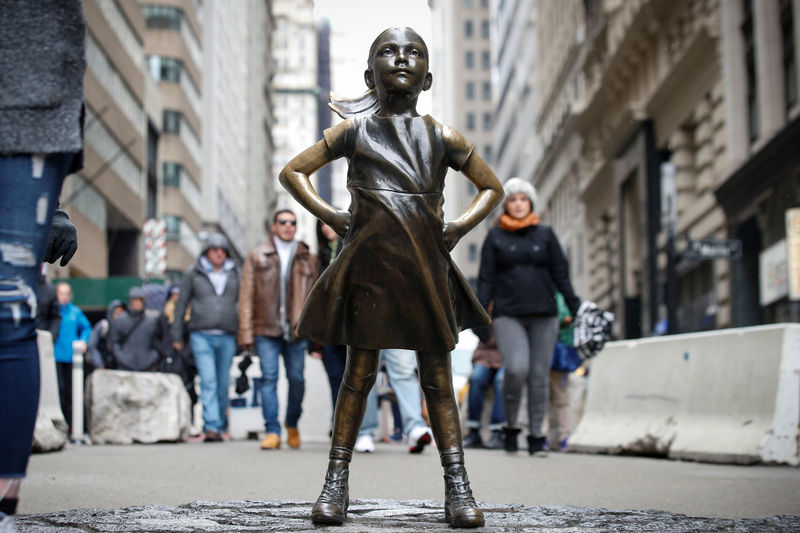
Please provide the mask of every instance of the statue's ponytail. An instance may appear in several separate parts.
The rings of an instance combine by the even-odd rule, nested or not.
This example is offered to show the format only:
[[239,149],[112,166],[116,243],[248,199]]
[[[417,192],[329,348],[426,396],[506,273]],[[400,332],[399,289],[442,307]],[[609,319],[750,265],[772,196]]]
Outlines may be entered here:
[[378,111],[380,107],[377,95],[374,89],[370,89],[358,97],[352,98],[342,97],[330,92],[330,101],[328,107],[344,119],[361,116],[366,116],[371,115]]

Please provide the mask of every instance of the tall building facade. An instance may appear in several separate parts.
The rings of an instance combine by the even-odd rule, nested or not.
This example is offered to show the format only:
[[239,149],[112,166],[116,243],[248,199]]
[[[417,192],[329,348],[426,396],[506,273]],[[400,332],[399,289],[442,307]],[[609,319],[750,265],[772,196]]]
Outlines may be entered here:
[[[492,133],[495,117],[493,104],[492,63],[492,33],[488,0],[430,0],[434,29],[430,45],[431,67],[434,77],[433,90],[433,103],[434,117],[461,132],[473,143],[475,152],[490,163],[494,158],[494,149]],[[474,282],[477,276],[480,258],[480,249],[488,227],[487,222],[465,236],[451,253],[454,260],[467,278]],[[469,206],[477,191],[473,184],[461,174],[450,171],[446,181],[444,206],[446,219],[456,218]]]
[[243,0],[235,2],[220,0],[205,0],[204,102],[203,197],[203,230],[225,233],[238,259],[245,257],[249,249],[260,243],[265,235],[264,223],[272,209],[274,197],[272,162],[273,145],[272,138],[272,87],[270,82],[273,72],[271,56],[273,19],[271,2],[267,0]]
[[[316,248],[316,218],[297,204],[278,182],[278,173],[288,161],[318,140],[318,109],[319,89],[317,83],[318,62],[317,31],[313,10],[314,6],[313,0],[273,0],[275,27],[272,41],[274,62],[274,77],[273,81],[275,118],[272,133],[275,145],[272,161],[275,196],[275,208],[291,208],[298,218],[297,238]],[[317,186],[317,176],[312,176],[312,183]]]
[[135,2],[116,2],[112,0],[85,0],[82,5],[87,20],[85,89],[86,103],[85,146],[85,167],[80,173],[66,178],[60,201],[77,227],[80,238],[79,250],[67,267],[50,267],[55,277],[92,278],[106,278],[110,276],[139,276],[142,267],[139,238],[143,222],[156,202],[158,183],[151,174],[153,134],[161,129],[161,118],[159,98],[148,75],[145,54],[146,25],[141,10]]
[[[543,220],[554,227],[570,257],[572,278],[581,296],[617,313],[616,336],[630,338],[666,332],[683,332],[799,319],[800,308],[787,289],[787,264],[794,252],[787,246],[787,218],[800,204],[800,161],[795,148],[800,140],[797,63],[799,2],[795,0],[699,0],[575,1],[535,3],[536,40],[535,89],[538,93],[535,120],[525,120],[528,137],[535,137],[540,147],[526,170],[525,158],[509,161],[501,154],[497,165],[516,165],[520,175],[538,187]],[[502,20],[502,10],[514,2],[501,2],[494,16]],[[500,125],[495,140],[507,134]],[[499,106],[497,124],[504,124]],[[734,259],[722,257],[730,250]]]

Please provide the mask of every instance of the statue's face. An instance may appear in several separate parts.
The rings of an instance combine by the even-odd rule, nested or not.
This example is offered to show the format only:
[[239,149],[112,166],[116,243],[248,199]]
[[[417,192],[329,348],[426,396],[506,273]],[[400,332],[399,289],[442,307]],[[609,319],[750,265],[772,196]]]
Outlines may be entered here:
[[366,76],[367,85],[376,89],[379,95],[398,92],[406,94],[418,95],[422,90],[430,88],[432,78],[428,70],[428,58],[425,44],[416,33],[408,29],[392,28],[381,35],[373,48],[374,53],[370,60],[371,69],[367,71]]

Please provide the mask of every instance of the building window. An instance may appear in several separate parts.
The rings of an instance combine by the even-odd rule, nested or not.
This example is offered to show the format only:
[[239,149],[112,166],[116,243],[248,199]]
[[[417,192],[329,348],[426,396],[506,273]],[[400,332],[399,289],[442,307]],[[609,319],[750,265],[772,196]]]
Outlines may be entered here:
[[163,115],[163,129],[164,133],[174,134],[176,135],[180,134],[180,126],[182,118],[182,114],[180,112],[171,110],[164,110]]
[[483,39],[489,39],[490,37],[490,24],[488,20],[483,20],[481,23],[481,35]]
[[167,29],[180,31],[183,17],[183,11],[179,8],[171,6],[159,5],[143,5],[142,10],[148,28],[159,29]]
[[463,0],[463,4],[465,9],[470,9],[474,7],[474,0]]
[[491,82],[485,80],[482,84],[482,97],[484,101],[490,101],[491,99]]
[[465,65],[467,69],[472,69],[474,66],[474,52],[472,51],[466,51],[465,54]]
[[490,53],[488,50],[484,50],[481,55],[482,59],[482,68],[485,70],[489,70],[491,67],[491,58]]
[[176,241],[180,240],[181,227],[181,218],[177,216],[164,214],[163,217],[166,227],[166,239]]
[[156,55],[152,55],[148,57],[148,64],[151,77],[156,81],[167,81],[176,83],[180,83],[180,78],[182,67],[182,60],[170,57],[164,57]]
[[179,163],[171,162],[164,162],[162,166],[163,174],[163,182],[165,186],[176,187],[180,187],[180,180],[182,167]]
[[745,51],[745,55],[747,83],[748,125],[749,133],[749,138],[751,142],[757,139],[759,135],[758,93],[757,88],[755,56],[756,56],[755,47],[754,31],[753,4],[753,0],[743,0],[743,20],[741,28]]
[[475,129],[476,125],[476,118],[474,113],[470,112],[466,114],[466,123],[467,129],[471,131]]
[[464,34],[465,38],[472,38],[474,30],[473,25],[473,21],[471,20],[467,20],[464,24]]
[[787,114],[797,102],[798,96],[798,78],[797,65],[794,35],[794,25],[793,6],[791,0],[780,0],[782,35],[783,65],[784,77],[785,99]]
[[486,131],[490,131],[492,126],[492,114],[489,112],[484,112],[482,117],[483,119],[483,129]]
[[475,96],[475,86],[474,82],[470,81],[466,83],[465,88],[465,92],[467,100],[474,100]]
[[484,148],[484,159],[487,161],[491,161],[492,159],[493,152],[492,147],[491,145],[486,145]]

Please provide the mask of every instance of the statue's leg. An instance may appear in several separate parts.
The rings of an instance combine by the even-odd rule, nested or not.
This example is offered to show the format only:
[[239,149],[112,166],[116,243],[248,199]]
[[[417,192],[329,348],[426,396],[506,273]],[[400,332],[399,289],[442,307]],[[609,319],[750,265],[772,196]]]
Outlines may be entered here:
[[367,397],[376,380],[379,358],[379,351],[348,347],[347,360],[334,415],[334,425],[328,467],[322,492],[311,510],[313,523],[341,525],[346,517],[349,500],[348,482],[350,461],[354,444],[359,432],[364,415]]
[[421,385],[426,399],[431,426],[444,469],[445,491],[445,516],[451,527],[482,527],[485,523],[484,518],[473,497],[464,463],[459,414],[453,388],[449,353],[417,352]]

